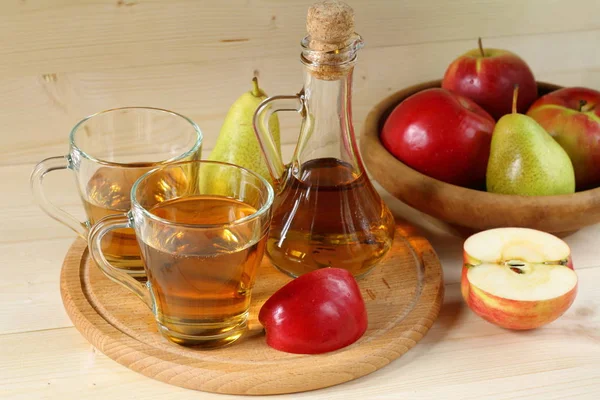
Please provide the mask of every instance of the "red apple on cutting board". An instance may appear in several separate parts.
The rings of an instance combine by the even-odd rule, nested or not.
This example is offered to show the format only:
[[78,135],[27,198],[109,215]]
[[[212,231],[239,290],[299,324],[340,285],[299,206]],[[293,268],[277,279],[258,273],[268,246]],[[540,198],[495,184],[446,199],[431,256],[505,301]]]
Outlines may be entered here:
[[485,177],[490,148],[491,138],[495,123],[491,116],[471,100],[443,89],[435,88],[419,92],[402,101],[392,112],[386,120],[381,132],[380,139],[388,151],[405,164],[422,173],[439,180],[456,185],[470,187],[481,186],[485,181]]
[[529,107],[537,99],[537,85],[531,69],[520,57],[513,53],[505,50],[488,48],[483,48],[479,38],[479,48],[467,52],[452,62],[446,71],[442,83],[442,87],[469,98],[474,101],[489,113],[497,120],[504,115],[511,112],[514,85],[519,84],[519,96],[516,110],[520,113],[525,113]]
[[269,346],[281,351],[302,354],[318,354],[333,351],[349,345],[358,340],[366,331],[368,324],[366,307],[357,283],[351,273],[346,270],[337,268],[322,268],[298,277],[281,288],[270,297],[260,309],[259,320],[266,330],[266,341]]
[[534,119],[560,144],[570,157],[574,167],[577,191],[600,186],[600,92],[590,89],[578,87],[560,89],[543,96],[532,105],[527,114]]
[[484,319],[501,327],[518,330],[533,329],[553,321],[559,317],[570,307],[576,296],[578,279],[572,265],[570,250],[566,243],[553,235],[532,229],[520,228],[499,228],[480,232],[468,238],[464,245],[464,264],[462,272],[461,289],[464,300],[473,311]]

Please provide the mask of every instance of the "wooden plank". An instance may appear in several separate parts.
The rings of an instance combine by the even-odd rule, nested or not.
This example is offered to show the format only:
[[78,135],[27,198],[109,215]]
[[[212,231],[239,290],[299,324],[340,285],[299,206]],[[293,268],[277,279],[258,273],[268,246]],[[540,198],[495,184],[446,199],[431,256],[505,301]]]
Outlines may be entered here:
[[[29,241],[10,242],[4,238],[0,244],[0,265],[6,266],[3,270],[3,278],[0,282],[0,301],[3,305],[0,309],[0,334],[10,332],[22,332],[32,330],[49,329],[71,325],[64,311],[58,290],[59,286],[60,270],[64,257],[75,236],[66,229],[46,217],[39,218],[48,220],[48,226],[38,231],[46,231],[46,238],[33,227],[24,228],[23,235],[27,232],[36,232],[37,239]],[[450,236],[442,231],[429,230],[421,228],[424,235],[430,240],[440,259],[444,270],[444,281],[449,284],[459,282],[460,278],[462,253],[462,239]],[[591,249],[595,248],[597,239],[600,235],[600,224],[583,230],[565,239],[572,249],[576,270],[583,274],[590,269],[600,268],[597,258]],[[418,213],[410,213],[410,209],[402,214],[416,221],[420,219]],[[64,230],[64,236],[52,233],[59,228]],[[396,206],[392,205],[393,211],[401,211]],[[18,214],[17,210],[13,208],[13,214]],[[17,217],[12,220],[4,220],[10,223]]]
[[[467,309],[461,299],[457,285],[448,285],[444,304],[440,317],[425,338],[410,352],[381,370],[361,379],[327,389],[294,395],[288,398],[311,399],[329,398],[334,399],[371,398],[391,396],[418,399],[442,398],[447,399],[475,399],[484,397],[492,399],[523,398],[590,398],[600,390],[600,335],[600,290],[595,283],[600,279],[600,267],[580,272],[581,290],[573,306],[562,318],[544,328],[527,332],[515,332],[498,328],[481,320]],[[134,392],[139,398],[184,399],[230,399],[238,398],[190,391],[167,385],[141,376],[123,367],[92,348],[73,327],[35,332],[0,335],[0,389],[7,398],[63,398],[76,397],[113,398]]]
[[[0,98],[0,137],[10,138],[9,144],[0,148],[0,165],[38,161],[42,157],[65,153],[69,130],[81,117],[108,108],[131,105],[148,105],[172,109],[193,118],[204,132],[204,155],[213,147],[228,109],[238,96],[249,88],[250,79],[256,73],[260,76],[261,84],[270,95],[296,93],[302,85],[302,70],[297,51],[290,55],[241,60],[226,63],[216,60],[212,62],[143,66],[91,72],[55,73],[43,76],[26,75],[16,78],[0,78],[0,92],[6,94]],[[360,55],[355,74],[353,109],[355,127],[358,133],[366,115],[373,105],[391,92],[418,82],[439,78],[451,60],[474,45],[470,39],[395,47],[365,48]],[[600,53],[594,50],[593,43],[600,43],[600,30],[580,32],[548,34],[522,37],[506,37],[487,40],[489,46],[512,49],[527,60],[539,79],[565,85],[581,84],[600,89]],[[295,143],[299,132],[299,116],[282,113],[281,135],[283,143]]]
[[[0,298],[10,303],[5,307],[0,307],[0,332],[19,332],[34,329],[46,329],[64,326],[69,323],[64,313],[58,292],[59,273],[66,250],[76,236],[70,230],[47,216],[34,203],[29,191],[28,181],[31,165],[0,167],[0,179],[7,187],[11,187],[11,196],[0,196],[0,218],[3,222],[0,232],[0,265],[7,266],[0,284]],[[431,242],[443,265],[446,283],[458,282],[460,278],[463,240],[449,234],[444,224],[424,215],[395,199],[376,185],[395,215],[405,218],[419,228]],[[593,251],[600,233],[600,224],[585,228],[564,239],[571,247],[575,265],[578,270],[600,265],[596,255]],[[84,215],[75,191],[73,181],[67,172],[48,176],[48,188],[57,204],[78,215]],[[284,153],[288,159],[293,149],[292,145],[284,147]]]
[[557,71],[544,74],[541,78],[550,82],[560,82],[564,85],[573,86],[580,86],[593,88],[597,90],[600,88],[600,68],[596,67],[597,68],[581,68],[574,70]]
[[[234,397],[193,392],[144,378],[97,353],[71,325],[63,310],[58,291],[59,267],[74,234],[46,216],[33,204],[27,182],[33,163],[44,157],[65,153],[69,129],[84,115],[119,105],[151,105],[171,108],[195,119],[206,133],[205,156],[213,145],[228,106],[247,88],[249,78],[256,73],[269,94],[295,93],[302,84],[298,42],[304,34],[304,15],[311,0],[291,0],[284,3],[266,0],[215,2],[188,0],[40,0],[17,0],[0,4],[0,175],[5,195],[0,198],[0,259],[3,273],[0,292],[0,397],[13,399],[54,398],[110,398],[131,397],[171,399],[226,399]],[[415,399],[451,398],[595,398],[600,391],[599,324],[598,263],[595,251],[600,225],[586,228],[567,238],[582,284],[575,304],[562,319],[540,331],[517,333],[500,330],[476,318],[462,303],[456,285],[449,285],[443,314],[426,338],[406,356],[373,375],[329,390],[295,395],[289,398],[349,398],[399,397]],[[354,116],[357,131],[370,107],[390,92],[420,81],[440,77],[449,61],[474,45],[474,38],[482,35],[486,46],[512,49],[528,61],[539,79],[565,85],[580,85],[600,89],[600,54],[595,50],[600,40],[600,1],[588,0],[575,2],[538,0],[456,0],[450,4],[438,0],[350,1],[357,12],[357,29],[367,40],[355,73]],[[393,210],[422,228],[441,257],[447,282],[458,282],[462,240],[448,236],[445,226],[384,195]],[[67,173],[47,179],[57,203],[81,214],[72,179]],[[291,114],[282,120],[284,151],[292,152],[298,132],[298,119]]]
[[[58,291],[60,269],[67,250],[74,239],[74,234],[66,232],[65,237],[27,242],[10,243],[0,244],[0,264],[5,266],[3,278],[0,282],[0,300],[5,302],[0,309],[0,333],[56,328],[70,325],[64,312]],[[451,283],[460,281],[462,249],[462,240],[440,234],[438,235],[425,231],[442,262],[445,282]],[[584,271],[599,265],[598,261],[589,250],[595,245],[596,238],[600,235],[600,225],[586,231],[581,231],[566,240],[573,247],[574,260],[577,271]]]
[[[11,187],[11,195],[0,197],[0,220],[4,221],[0,234],[0,243],[10,243],[44,241],[62,238],[74,238],[74,234],[67,228],[52,219],[42,212],[32,198],[28,182],[32,166],[28,165],[0,166],[0,181]],[[437,251],[445,268],[447,282],[456,282],[459,277],[462,254],[462,239],[451,235],[451,230],[442,222],[428,216],[406,205],[389,194],[375,182],[376,188],[396,216],[404,218],[421,229]],[[83,220],[84,214],[70,172],[61,172],[48,175],[46,185],[48,195],[55,203]],[[600,236],[600,224],[587,227],[564,239],[570,245],[576,267],[583,268],[600,265],[600,262],[594,253],[590,251],[595,245],[596,238]],[[284,145],[282,151],[285,160],[289,160],[294,149],[294,145]],[[62,258],[57,258],[56,263],[62,262]],[[19,260],[11,259],[11,263]]]
[[[0,230],[0,243],[14,243],[27,241],[46,240],[62,238],[73,238],[74,234],[71,230],[46,215],[34,201],[29,184],[29,179],[33,166],[29,164],[21,164],[12,166],[0,166],[0,182],[4,182],[11,187],[10,195],[0,197],[0,220],[6,221]],[[53,203],[75,216],[81,221],[85,221],[85,214],[78,194],[72,171],[59,171],[48,174],[44,181],[45,191]],[[295,145],[283,145],[282,150],[283,160],[289,160],[295,148]]]
[[[175,0],[167,4],[159,0],[65,0],[57,1],[34,1],[4,2],[0,11],[0,76],[38,75],[65,72],[179,63],[202,63],[214,60],[228,61],[297,53],[293,49],[304,35],[306,10],[313,0],[296,0],[279,3],[267,0],[214,2],[207,1]],[[468,0],[453,1],[451,6],[436,0],[414,1],[407,0],[397,1],[351,1],[356,13],[357,29],[369,42],[371,47],[384,47],[429,42],[506,36],[599,29],[600,21],[596,17],[600,12],[600,3],[594,0],[579,0],[576,6],[569,2],[538,0],[490,0],[475,2]]]
[[3,278],[0,282],[0,333],[7,333],[63,327],[72,325],[64,310],[59,290],[59,280],[61,265],[60,261],[73,241],[72,237],[59,239],[16,243],[0,243],[0,265],[2,265]]

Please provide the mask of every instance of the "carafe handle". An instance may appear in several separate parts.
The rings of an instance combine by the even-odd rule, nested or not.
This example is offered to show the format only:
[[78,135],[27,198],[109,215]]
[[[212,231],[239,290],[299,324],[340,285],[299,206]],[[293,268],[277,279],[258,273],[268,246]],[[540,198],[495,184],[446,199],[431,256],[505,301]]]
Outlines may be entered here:
[[261,103],[255,112],[253,118],[253,127],[264,156],[268,168],[276,187],[280,185],[285,168],[276,144],[270,132],[269,125],[270,117],[275,113],[281,111],[294,111],[299,113],[303,118],[306,114],[302,91],[296,95],[286,96],[273,96],[266,99]]

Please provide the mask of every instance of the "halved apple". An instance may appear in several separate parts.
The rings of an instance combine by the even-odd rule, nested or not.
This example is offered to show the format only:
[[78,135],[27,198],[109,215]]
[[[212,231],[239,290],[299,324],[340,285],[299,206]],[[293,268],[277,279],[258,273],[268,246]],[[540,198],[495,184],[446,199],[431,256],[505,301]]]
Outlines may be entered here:
[[478,233],[468,238],[464,245],[464,263],[462,272],[461,289],[464,300],[473,311],[486,320],[504,328],[522,330],[533,329],[553,321],[559,317],[570,307],[576,296],[578,279],[572,265],[570,249],[566,243],[553,235],[532,229],[520,228],[497,228]]

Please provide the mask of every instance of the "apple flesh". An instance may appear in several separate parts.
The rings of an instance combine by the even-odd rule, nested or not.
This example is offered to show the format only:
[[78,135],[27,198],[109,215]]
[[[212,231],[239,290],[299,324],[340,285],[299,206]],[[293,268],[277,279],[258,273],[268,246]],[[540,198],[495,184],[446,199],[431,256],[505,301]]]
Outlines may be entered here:
[[532,105],[527,114],[538,122],[563,148],[569,156],[573,164],[575,174],[577,191],[600,186],[600,124],[600,91],[578,87],[558,89],[540,98]]
[[391,113],[383,126],[380,137],[382,143],[391,154],[410,167],[424,174],[439,180],[456,185],[475,188],[479,188],[484,186],[492,134],[495,123],[491,116],[471,100],[443,89],[435,88],[419,92],[402,101]]
[[450,64],[445,73],[442,84],[443,88],[457,93],[474,101],[489,113],[497,120],[506,114],[511,114],[514,85],[519,84],[519,96],[517,104],[517,111],[524,114],[537,97],[537,85],[533,74],[527,63],[514,53],[505,50],[481,47],[477,49],[471,50],[459,57]]
[[498,228],[478,233],[468,238],[464,245],[464,263],[462,272],[461,287],[462,296],[470,308],[482,318],[492,323],[505,328],[519,330],[533,329],[551,322],[559,317],[570,307],[576,296],[578,279],[572,264],[570,250],[566,243],[553,235],[527,228]]

